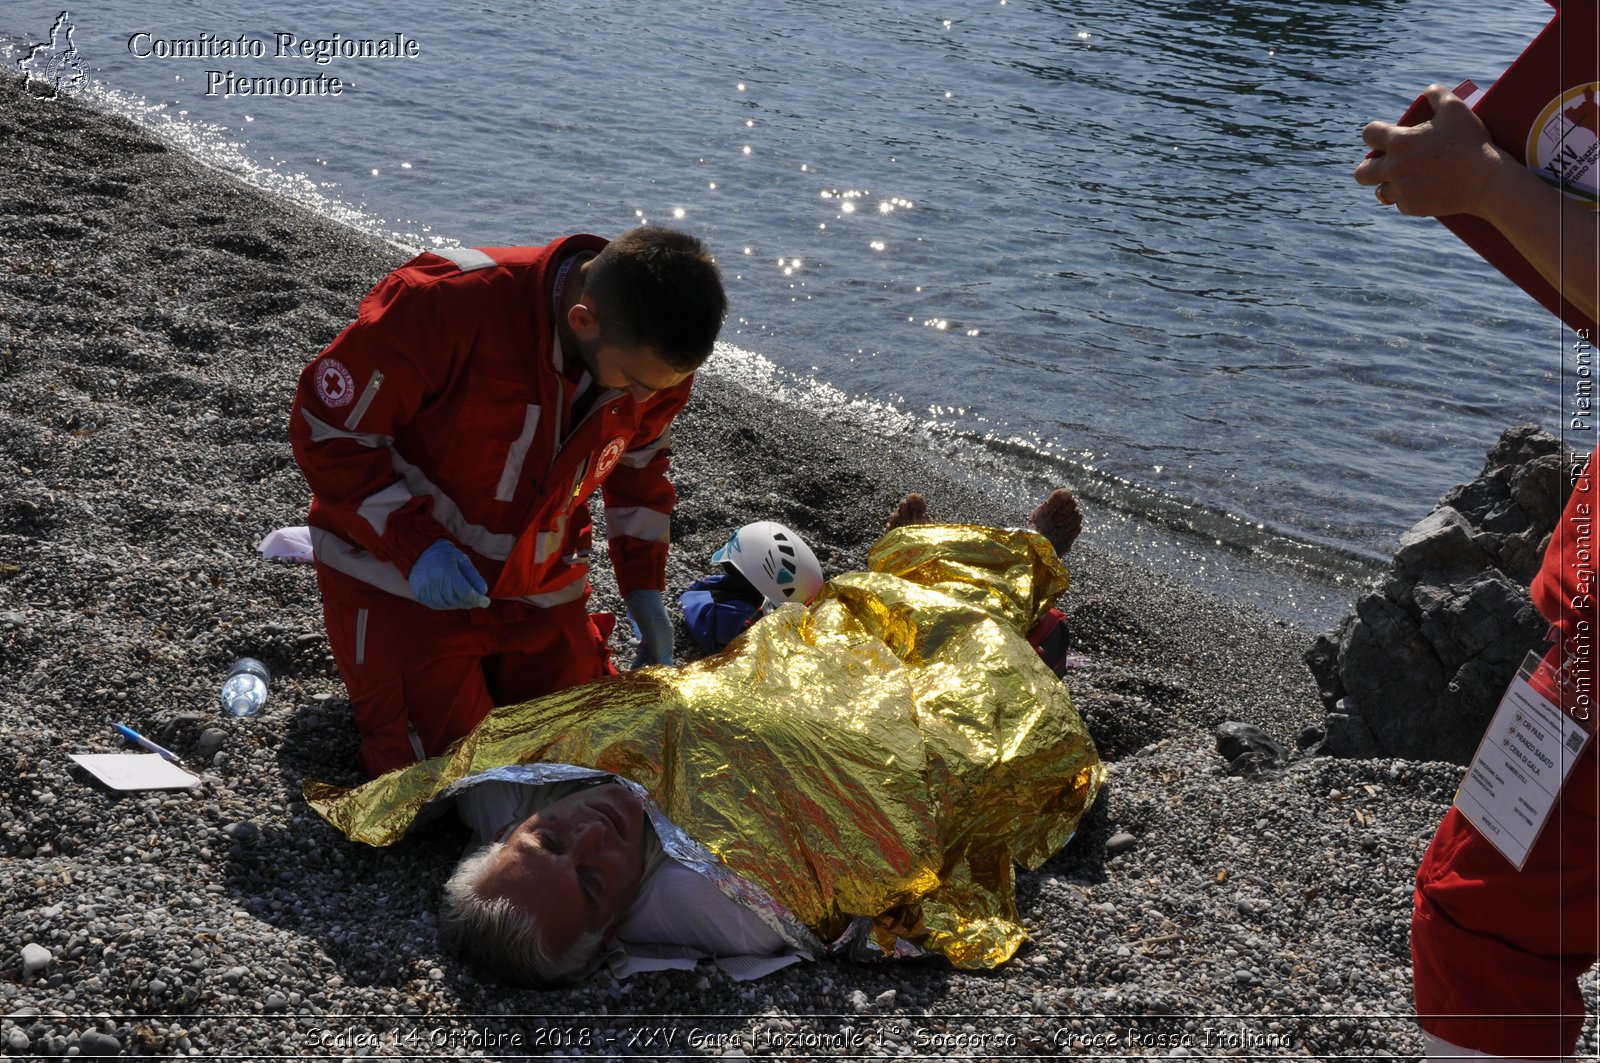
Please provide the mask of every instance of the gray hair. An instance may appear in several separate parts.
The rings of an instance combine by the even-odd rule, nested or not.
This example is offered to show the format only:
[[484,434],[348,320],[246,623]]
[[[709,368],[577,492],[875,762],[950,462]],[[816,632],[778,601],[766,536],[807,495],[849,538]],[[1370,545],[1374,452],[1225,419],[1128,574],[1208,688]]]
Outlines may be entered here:
[[539,923],[505,897],[486,898],[479,893],[478,881],[504,842],[485,845],[465,856],[447,881],[438,920],[438,933],[442,945],[448,950],[470,958],[474,965],[511,984],[550,987],[572,984],[592,973],[604,958],[605,931],[600,929],[580,933],[566,950],[556,955],[549,950]]

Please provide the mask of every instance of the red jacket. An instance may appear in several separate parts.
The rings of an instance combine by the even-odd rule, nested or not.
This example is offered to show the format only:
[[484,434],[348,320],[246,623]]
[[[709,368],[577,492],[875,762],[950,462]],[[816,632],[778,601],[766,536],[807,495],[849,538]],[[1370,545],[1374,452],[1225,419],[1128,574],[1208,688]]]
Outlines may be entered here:
[[1600,707],[1595,704],[1597,655],[1600,651],[1600,587],[1595,586],[1600,556],[1596,543],[1597,495],[1591,477],[1600,476],[1599,447],[1579,475],[1530,591],[1535,605],[1561,636],[1548,655],[1553,667],[1560,667],[1565,660],[1564,709],[1586,722],[1593,732]]
[[669,519],[676,495],[667,477],[672,419],[687,401],[692,379],[639,403],[624,391],[604,390],[574,426],[572,404],[591,379],[574,352],[561,352],[552,315],[552,294],[562,263],[576,253],[604,248],[600,237],[579,235],[541,247],[450,249],[420,255],[385,278],[362,300],[357,317],[301,374],[289,431],[294,452],[314,495],[309,517],[315,553],[324,581],[358,600],[385,593],[413,599],[407,576],[417,557],[440,536],[462,548],[489,585],[491,598],[548,607],[583,598],[592,528],[587,503],[595,488],[602,488],[610,549],[620,591],[664,588]]
[[[1584,1023],[1584,1003],[1577,979],[1593,962],[1600,937],[1600,906],[1596,906],[1600,799],[1600,767],[1592,739],[1572,768],[1555,809],[1519,872],[1454,806],[1447,813],[1418,870],[1412,933],[1415,996],[1424,1029],[1445,1040],[1497,1056],[1526,1057],[1571,1053]],[[1600,465],[1592,458],[1576,484],[1532,587],[1533,602],[1560,633],[1546,659],[1554,666],[1567,665],[1562,690],[1537,680],[1534,684],[1574,716],[1594,718],[1597,600],[1594,522],[1599,501],[1592,476],[1600,475]]]

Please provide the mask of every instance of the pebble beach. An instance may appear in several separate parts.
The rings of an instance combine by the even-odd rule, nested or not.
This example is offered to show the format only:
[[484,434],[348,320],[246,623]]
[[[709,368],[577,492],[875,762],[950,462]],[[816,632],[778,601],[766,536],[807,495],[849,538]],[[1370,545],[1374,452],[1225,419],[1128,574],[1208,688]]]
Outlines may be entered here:
[[[21,1058],[109,1055],[247,1059],[519,1056],[1004,1058],[1067,1055],[1331,1058],[1417,1056],[1407,940],[1412,874],[1461,776],[1451,763],[1297,757],[1275,772],[1230,776],[1214,735],[1225,720],[1255,724],[1288,748],[1324,714],[1303,656],[1316,634],[1097,552],[1091,508],[1064,599],[1085,664],[1066,680],[1111,770],[1108,784],[1075,840],[1018,887],[1032,941],[1000,970],[972,974],[929,963],[812,962],[740,984],[712,968],[593,980],[562,992],[513,991],[478,980],[436,947],[432,912],[467,831],[439,822],[387,851],[349,845],[300,800],[304,781],[359,782],[348,703],[329,654],[311,566],[262,560],[255,545],[272,529],[303,523],[309,496],[286,437],[298,371],[349,321],[362,294],[411,253],[278,200],[171,149],[130,123],[67,99],[39,100],[16,78],[0,77],[0,800],[0,1052]],[[937,519],[1015,526],[1028,510],[905,441],[865,435],[756,394],[710,372],[677,425],[671,597],[705,571],[707,556],[746,520],[778,519],[802,533],[830,573],[858,567],[900,495],[921,490]],[[119,721],[175,751],[203,780],[192,790],[117,793],[97,783],[66,754],[117,751]],[[224,718],[215,697],[232,661],[249,655],[274,672],[268,708],[254,719]],[[596,554],[593,608],[621,610],[606,560]],[[543,242],[559,234],[526,232],[503,242]],[[1578,1051],[1597,1051],[1592,1020]]]

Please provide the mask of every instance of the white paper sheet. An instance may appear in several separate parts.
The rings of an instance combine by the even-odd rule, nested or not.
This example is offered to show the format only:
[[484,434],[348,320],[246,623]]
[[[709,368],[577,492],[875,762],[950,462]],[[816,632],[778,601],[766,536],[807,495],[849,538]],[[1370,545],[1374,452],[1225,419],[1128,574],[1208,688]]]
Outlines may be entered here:
[[121,753],[99,754],[71,753],[71,758],[113,789],[122,790],[143,790],[185,788],[196,786],[200,781],[199,777],[153,753]]

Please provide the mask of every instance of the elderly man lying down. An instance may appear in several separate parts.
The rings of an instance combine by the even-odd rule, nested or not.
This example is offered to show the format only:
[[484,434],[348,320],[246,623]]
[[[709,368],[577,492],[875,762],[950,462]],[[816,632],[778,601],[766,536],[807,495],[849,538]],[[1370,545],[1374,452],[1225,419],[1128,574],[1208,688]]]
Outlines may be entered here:
[[1104,769],[1066,690],[1023,636],[1069,583],[1049,541],[1034,532],[924,523],[896,528],[874,545],[865,571],[835,577],[808,606],[786,605],[758,622],[720,654],[681,668],[648,668],[495,711],[447,753],[347,791],[308,783],[312,806],[354,841],[386,846],[451,802],[488,845],[469,853],[448,884],[439,929],[447,944],[505,981],[549,986],[586,976],[615,948],[688,956],[792,956],[834,949],[881,955],[940,954],[964,969],[998,966],[1025,939],[1014,901],[1014,865],[1035,868],[1065,844],[1098,791]]

